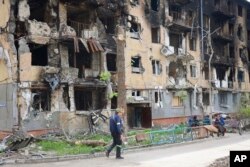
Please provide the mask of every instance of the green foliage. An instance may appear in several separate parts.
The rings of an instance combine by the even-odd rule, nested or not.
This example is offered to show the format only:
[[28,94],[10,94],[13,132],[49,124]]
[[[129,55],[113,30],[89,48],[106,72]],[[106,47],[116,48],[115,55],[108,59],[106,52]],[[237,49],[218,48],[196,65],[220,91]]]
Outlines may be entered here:
[[83,139],[90,140],[104,140],[106,142],[110,142],[112,138],[111,137],[110,135],[97,134],[93,134],[93,135],[88,136],[85,138]]
[[180,97],[182,99],[180,100],[184,100],[183,101],[187,99],[188,94],[187,91],[181,90],[182,91],[178,91],[176,94],[176,96]]
[[116,92],[112,92],[114,93],[109,94],[109,99],[113,99],[111,98],[116,97],[118,96],[118,93]]
[[94,148],[89,146],[83,145],[78,145],[70,144],[64,141],[49,141],[45,140],[37,143],[37,145],[41,147],[43,151],[50,151],[54,152],[58,155],[66,155],[85,154],[93,152],[93,150]]
[[241,108],[239,114],[240,117],[245,118],[250,118],[250,107],[243,107],[245,108]]
[[[101,146],[93,147],[85,145],[79,145],[71,144],[65,141],[55,141],[43,140],[36,143],[39,147],[41,147],[43,151],[49,151],[54,152],[58,155],[70,155],[83,154],[87,154],[96,152],[100,152],[105,150],[105,147]],[[105,135],[95,134],[97,135],[92,135],[87,137],[86,139],[93,140],[103,140],[106,142],[110,142],[112,137]]]
[[100,76],[100,80],[104,81],[108,81],[110,79],[111,75],[111,73],[107,71],[105,71],[101,73]]

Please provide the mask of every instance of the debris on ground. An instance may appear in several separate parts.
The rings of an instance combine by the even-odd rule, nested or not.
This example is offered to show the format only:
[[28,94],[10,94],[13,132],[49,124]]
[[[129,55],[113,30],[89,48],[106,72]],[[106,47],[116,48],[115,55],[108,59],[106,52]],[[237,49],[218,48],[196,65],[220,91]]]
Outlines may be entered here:
[[229,156],[225,156],[227,157],[220,158],[216,160],[211,164],[207,167],[229,167]]

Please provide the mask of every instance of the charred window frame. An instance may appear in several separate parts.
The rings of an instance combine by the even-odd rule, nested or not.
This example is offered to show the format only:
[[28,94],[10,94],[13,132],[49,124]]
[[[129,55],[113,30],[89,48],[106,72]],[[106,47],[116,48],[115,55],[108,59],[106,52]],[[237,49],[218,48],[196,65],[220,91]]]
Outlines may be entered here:
[[92,99],[93,95],[92,96],[92,91],[84,90],[80,88],[76,88],[75,86],[75,102],[76,110],[81,111],[79,110],[83,111],[87,111],[93,108],[93,103]]
[[142,72],[141,57],[139,56],[134,56],[136,57],[132,57],[131,60],[132,73],[138,73],[138,74],[142,73]]
[[172,16],[174,21],[177,21],[181,19],[182,12],[182,8],[179,6],[170,5],[169,8],[169,15]]
[[229,56],[230,58],[234,58],[234,46],[230,46],[229,49]]
[[152,60],[152,68],[153,74],[158,75],[160,75],[162,72],[162,66],[160,62],[161,61],[156,60]]
[[196,38],[193,37],[189,39],[189,47],[191,51],[196,51],[196,40],[197,42]]
[[197,70],[196,65],[190,65],[190,74],[192,78],[196,78],[197,76]]
[[29,19],[31,20],[35,20],[34,19],[38,21],[44,22],[45,20],[46,13],[46,9],[48,2],[47,0],[28,0],[27,2],[30,7],[30,15]]
[[29,44],[30,51],[32,55],[31,65],[36,66],[47,66],[48,64],[48,46],[46,45],[33,44]]
[[80,78],[84,78],[85,76],[85,69],[91,69],[92,67],[92,54],[88,52],[84,46],[83,45],[79,45],[79,53],[75,52],[75,50],[72,44],[71,44],[69,45],[68,46],[68,55],[69,66],[72,67],[77,68],[79,69],[78,76]]
[[151,35],[152,43],[160,43],[160,28],[158,27],[156,28],[151,28]]
[[243,9],[241,5],[238,5],[238,9],[237,7],[238,11],[238,16],[242,17],[243,15]]
[[243,33],[243,28],[241,24],[238,26],[237,35],[239,40],[243,41],[244,40]]
[[133,22],[128,22],[128,24],[130,28],[129,29],[130,33],[130,37],[134,39],[140,39],[140,33],[141,27],[139,23]]
[[51,110],[51,106],[50,99],[51,98],[50,91],[48,88],[32,88],[31,93],[32,91],[32,103],[31,105],[32,109],[30,110],[37,111],[49,111]]
[[117,55],[115,54],[110,53],[106,54],[107,65],[108,71],[115,72],[117,71],[116,61],[117,57]]
[[156,12],[160,11],[159,10],[160,4],[160,0],[151,0],[151,10],[155,11]]
[[220,105],[227,105],[228,104],[228,100],[227,93],[225,92],[220,92],[219,95],[219,99]]

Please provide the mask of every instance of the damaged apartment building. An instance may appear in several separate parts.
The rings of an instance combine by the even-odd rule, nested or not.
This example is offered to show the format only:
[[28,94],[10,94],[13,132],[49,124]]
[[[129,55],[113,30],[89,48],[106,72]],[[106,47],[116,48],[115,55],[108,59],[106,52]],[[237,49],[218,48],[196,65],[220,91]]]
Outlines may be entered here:
[[[0,131],[7,134],[18,126],[27,131],[39,132],[63,128],[73,133],[88,126],[84,113],[94,110],[108,111],[119,108],[125,111],[125,124],[130,128],[136,127],[145,128],[183,122],[191,115],[203,116],[211,111],[211,105],[214,112],[236,112],[239,105],[241,94],[250,90],[248,44],[250,28],[248,21],[250,14],[249,4],[245,1],[226,0],[66,0],[0,0],[0,127]],[[211,94],[212,100],[208,100]],[[117,97],[113,95],[117,92]]]

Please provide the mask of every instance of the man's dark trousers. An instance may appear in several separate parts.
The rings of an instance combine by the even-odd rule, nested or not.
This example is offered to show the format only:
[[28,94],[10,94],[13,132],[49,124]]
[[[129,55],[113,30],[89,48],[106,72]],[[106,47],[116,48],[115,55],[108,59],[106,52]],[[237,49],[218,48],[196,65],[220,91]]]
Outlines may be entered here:
[[120,134],[112,133],[111,136],[112,134],[113,141],[112,145],[108,148],[108,152],[109,154],[116,145],[116,157],[121,157],[121,147],[122,143],[121,136]]

